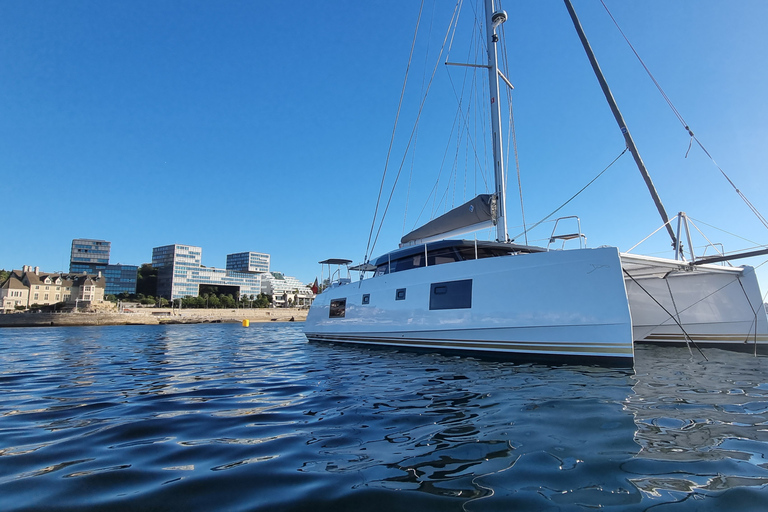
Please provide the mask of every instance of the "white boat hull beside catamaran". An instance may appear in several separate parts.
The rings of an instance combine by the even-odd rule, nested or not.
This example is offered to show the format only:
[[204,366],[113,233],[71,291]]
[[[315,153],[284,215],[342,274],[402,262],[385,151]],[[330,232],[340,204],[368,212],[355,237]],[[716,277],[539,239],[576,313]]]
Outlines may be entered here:
[[718,346],[753,351],[764,350],[768,341],[768,320],[754,269],[750,266],[732,267],[713,265],[692,265],[679,261],[635,255],[621,254],[626,277],[627,294],[633,321],[633,337],[636,342],[659,343],[681,343],[692,342],[699,346]]
[[332,286],[317,297],[308,315],[304,332],[309,340],[434,350],[470,352],[494,355],[565,358],[574,357],[631,361],[634,341],[726,346],[739,348],[766,347],[768,328],[755,275],[751,267],[729,268],[710,265],[695,268],[682,262],[622,254],[614,247],[538,252],[453,262],[389,273],[352,283]]

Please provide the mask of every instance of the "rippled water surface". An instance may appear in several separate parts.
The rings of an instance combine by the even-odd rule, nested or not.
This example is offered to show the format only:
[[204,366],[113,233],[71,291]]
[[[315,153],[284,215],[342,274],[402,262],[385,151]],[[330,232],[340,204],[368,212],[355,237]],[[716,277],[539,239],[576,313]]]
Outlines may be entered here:
[[705,351],[708,361],[686,349],[639,347],[634,370],[580,366],[551,366],[307,343],[300,324],[263,325],[207,324],[193,325],[26,329],[0,329],[0,510],[315,510],[595,510],[766,510],[768,502],[768,359],[716,350]]

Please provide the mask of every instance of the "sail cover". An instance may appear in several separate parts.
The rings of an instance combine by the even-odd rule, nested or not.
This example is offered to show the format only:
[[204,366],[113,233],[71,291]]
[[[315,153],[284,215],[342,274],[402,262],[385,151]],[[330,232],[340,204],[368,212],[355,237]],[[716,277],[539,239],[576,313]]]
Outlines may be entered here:
[[[405,244],[413,241],[426,239],[471,227],[478,230],[493,222],[494,196],[490,194],[480,194],[471,200],[449,211],[407,234],[401,238],[401,244]],[[472,229],[462,231],[466,232]]]

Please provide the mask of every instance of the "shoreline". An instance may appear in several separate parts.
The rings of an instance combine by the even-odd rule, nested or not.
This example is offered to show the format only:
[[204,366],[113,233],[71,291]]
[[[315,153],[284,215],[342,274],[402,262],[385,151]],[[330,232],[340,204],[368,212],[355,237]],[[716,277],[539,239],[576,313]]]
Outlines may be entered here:
[[24,313],[0,314],[0,327],[90,326],[107,325],[154,325],[216,323],[240,323],[244,320],[254,323],[295,321],[302,322],[306,320],[308,310],[291,308],[239,309],[196,309],[182,310],[167,308],[143,308],[121,313],[114,312]]

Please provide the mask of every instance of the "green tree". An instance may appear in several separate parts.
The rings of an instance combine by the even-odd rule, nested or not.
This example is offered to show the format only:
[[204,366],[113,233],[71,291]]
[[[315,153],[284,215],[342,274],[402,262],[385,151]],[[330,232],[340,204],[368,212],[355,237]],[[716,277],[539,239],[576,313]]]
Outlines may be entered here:
[[236,303],[232,295],[227,294],[227,295],[223,294],[219,297],[221,301],[221,303],[223,308],[234,308],[236,307]]
[[260,293],[256,299],[255,302],[255,307],[260,308],[268,308],[270,305],[271,301],[271,297],[265,294]]
[[3,283],[9,277],[10,273],[10,272],[3,269],[4,270],[0,270],[0,283]]
[[137,275],[137,288],[136,286],[137,295],[153,296],[157,294],[157,280],[158,270],[148,263],[144,263],[138,270]]

